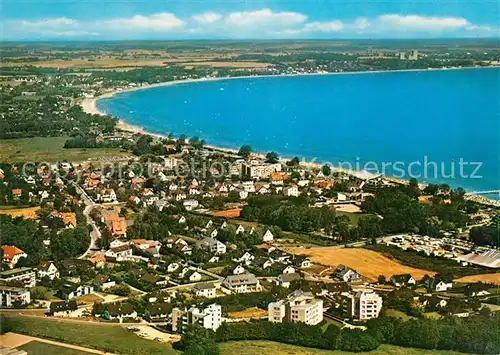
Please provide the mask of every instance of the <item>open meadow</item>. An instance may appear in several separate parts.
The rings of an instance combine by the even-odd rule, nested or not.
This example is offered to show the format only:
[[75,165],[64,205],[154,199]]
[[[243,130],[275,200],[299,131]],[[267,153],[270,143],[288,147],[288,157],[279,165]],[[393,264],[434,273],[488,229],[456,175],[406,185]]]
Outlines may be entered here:
[[357,353],[340,351],[324,350],[302,347],[291,345],[268,341],[235,341],[220,344],[221,355],[231,355],[235,354],[250,355],[346,355],[350,354],[365,355],[458,355],[463,353],[450,351],[428,350],[410,348],[406,348],[390,345],[381,345],[378,349],[368,352],[361,352]]
[[28,161],[43,162],[54,162],[64,160],[75,161],[98,160],[102,158],[123,158],[130,155],[130,154],[119,149],[82,149],[78,148],[66,149],[63,147],[68,137],[36,137],[34,138],[24,138],[18,139],[0,140],[0,161],[7,163],[24,162]]
[[15,332],[32,336],[84,347],[111,353],[133,355],[172,355],[178,353],[169,345],[150,340],[144,339],[133,333],[118,325],[91,323],[78,323],[60,320],[38,318],[14,315],[9,314],[1,318],[0,321],[7,322],[8,326]]
[[294,254],[305,255],[311,258],[313,263],[334,267],[342,264],[354,269],[358,272],[365,278],[370,281],[376,281],[379,275],[383,275],[387,278],[396,274],[404,274],[409,273],[417,279],[421,279],[425,275],[432,275],[436,273],[428,270],[419,269],[403,265],[398,262],[387,257],[377,252],[360,248],[317,247],[307,248],[292,248],[288,250]]

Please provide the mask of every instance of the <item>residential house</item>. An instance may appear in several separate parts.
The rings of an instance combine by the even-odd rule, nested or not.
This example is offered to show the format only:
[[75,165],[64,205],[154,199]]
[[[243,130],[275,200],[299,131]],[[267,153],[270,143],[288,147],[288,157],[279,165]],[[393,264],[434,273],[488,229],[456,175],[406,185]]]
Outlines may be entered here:
[[94,278],[93,282],[99,289],[103,290],[107,289],[116,285],[116,282],[106,275],[99,274]]
[[115,192],[114,189],[108,188],[98,191],[97,198],[98,201],[107,203],[111,202],[115,202],[117,201],[117,197]]
[[27,254],[23,251],[15,246],[11,245],[2,245],[2,248],[1,246],[3,252],[2,257],[2,262],[8,265],[12,268],[16,265],[20,258],[26,258]]
[[51,280],[53,280],[60,277],[60,275],[59,271],[53,262],[47,261],[40,263],[37,268],[37,276],[40,280],[46,277],[47,277]]
[[201,246],[208,249],[213,253],[218,254],[225,254],[226,252],[226,245],[216,239],[210,238],[206,238],[201,242]]
[[244,273],[246,272],[244,271],[246,271],[244,267],[243,268],[240,264],[236,266],[233,270],[233,272],[232,270],[233,275],[240,275]]
[[123,319],[132,319],[137,318],[137,313],[133,307],[130,303],[122,303],[120,304],[107,304],[106,306],[105,317],[111,320],[119,320],[121,323]]
[[56,218],[60,218],[63,222],[66,228],[75,228],[77,224],[76,213],[72,212],[63,212],[53,211],[52,216]]
[[222,286],[233,292],[238,293],[261,292],[261,287],[259,281],[253,274],[247,273],[248,274],[235,275],[231,275],[227,277],[223,280]]
[[427,309],[433,311],[433,310],[437,310],[446,306],[448,302],[444,299],[439,297],[436,295],[432,295],[429,299],[425,300],[423,304]]
[[251,263],[255,258],[253,255],[248,252],[244,252],[241,256],[233,259],[233,261],[240,263],[243,263],[247,265],[250,265]]
[[92,286],[86,285],[80,285],[72,283],[66,283],[61,286],[58,291],[58,295],[62,298],[66,300],[68,300],[72,299],[76,297],[79,297],[87,295],[93,292],[94,290]]
[[452,288],[453,284],[451,279],[442,277],[438,275],[434,277],[430,277],[426,275],[423,280],[424,283],[428,289],[433,290],[437,292],[444,292],[451,288]]
[[195,295],[200,297],[211,298],[216,297],[216,288],[214,284],[212,283],[199,283],[194,286],[192,290]]
[[351,282],[358,281],[361,279],[361,275],[354,270],[349,268],[348,267],[344,265],[339,265],[341,266],[337,267],[333,274],[333,276],[337,278],[346,282]]
[[155,320],[166,320],[170,318],[172,313],[173,308],[171,303],[163,302],[160,302],[156,303],[151,303],[147,305],[145,313],[146,313],[146,317],[154,321]]
[[270,242],[274,240],[274,236],[270,230],[267,230],[264,234],[262,238],[264,242]]
[[283,189],[283,193],[285,196],[294,197],[298,197],[299,195],[299,191],[297,186],[293,185],[291,186],[285,186]]
[[105,254],[106,259],[119,262],[122,261],[128,260],[133,254],[133,250],[129,244],[123,244],[123,245],[116,247],[110,248]]
[[187,200],[183,201],[183,205],[184,207],[187,211],[191,211],[195,209],[199,206],[199,202],[197,200],[191,199],[189,200]]
[[49,313],[51,316],[60,317],[70,317],[75,315],[78,311],[77,303],[75,299],[71,299],[73,300],[65,301],[54,301],[50,303]]
[[390,281],[394,286],[399,287],[405,286],[414,285],[416,284],[416,280],[413,278],[411,274],[402,274],[398,275],[395,275],[391,276]]
[[296,273],[283,273],[278,276],[275,281],[276,285],[282,287],[289,288],[291,283],[296,280],[300,280],[301,278],[300,274]]
[[190,282],[197,282],[201,281],[202,277],[200,273],[194,270],[190,270],[187,274],[186,276]]

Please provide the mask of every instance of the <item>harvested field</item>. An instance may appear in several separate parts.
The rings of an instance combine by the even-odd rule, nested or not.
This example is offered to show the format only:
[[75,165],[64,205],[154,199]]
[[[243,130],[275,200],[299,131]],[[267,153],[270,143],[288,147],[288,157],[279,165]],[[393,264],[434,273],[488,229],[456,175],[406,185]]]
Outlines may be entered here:
[[328,266],[337,266],[341,264],[345,265],[356,270],[365,278],[370,281],[376,281],[379,275],[383,275],[387,278],[393,275],[409,273],[416,279],[421,279],[425,274],[434,275],[435,273],[431,271],[409,267],[401,264],[384,256],[380,253],[369,250],[358,248],[317,247],[307,249],[299,248],[292,248],[288,250],[295,254],[306,255],[310,257],[312,262]]
[[0,214],[6,214],[10,215],[14,218],[19,217],[23,217],[27,219],[35,219],[39,218],[37,212],[41,209],[39,208],[41,207],[38,206],[34,207],[20,208],[0,209]]
[[259,319],[264,316],[267,316],[268,312],[265,310],[260,309],[256,307],[252,307],[241,311],[235,312],[230,312],[228,313],[228,317],[233,319],[238,318],[248,318]]
[[471,283],[478,282],[489,283],[493,283],[497,285],[500,285],[500,273],[491,273],[489,274],[482,274],[466,276],[458,279],[453,280],[456,282],[463,283]]

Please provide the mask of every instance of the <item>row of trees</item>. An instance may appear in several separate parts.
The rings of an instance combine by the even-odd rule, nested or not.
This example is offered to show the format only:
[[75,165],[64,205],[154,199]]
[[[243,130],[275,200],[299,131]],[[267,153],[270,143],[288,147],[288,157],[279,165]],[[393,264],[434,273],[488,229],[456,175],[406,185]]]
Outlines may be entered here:
[[421,318],[404,321],[391,317],[381,317],[367,322],[368,332],[381,343],[386,343],[401,346],[428,349],[453,350],[467,353],[484,354],[500,353],[500,339],[497,334],[500,327],[500,317],[498,313],[491,314],[487,311],[467,318],[446,317],[441,320],[434,320]]
[[381,344],[387,344],[432,350],[436,349],[460,351],[468,353],[487,354],[500,353],[500,339],[497,333],[500,326],[500,315],[486,313],[466,318],[447,317],[441,320],[421,319],[415,319],[403,321],[390,317],[381,317],[366,322],[367,330],[340,328],[335,325],[329,325],[325,330],[321,325],[311,326],[300,323],[272,323],[264,321],[260,321],[245,323],[223,323],[214,334],[208,330],[192,326],[187,328],[182,340],[176,347],[188,354],[195,354],[216,355],[220,353],[216,342],[222,342],[240,340],[269,340],[306,347],[357,352],[370,351],[375,349]]
[[361,330],[341,329],[335,325],[330,325],[325,329],[320,325],[312,326],[301,323],[273,323],[265,321],[242,323],[224,323],[216,330],[216,337],[217,341],[222,342],[233,340],[268,340],[291,344],[306,347],[357,352],[364,351],[370,351],[376,349],[380,343],[372,334]]

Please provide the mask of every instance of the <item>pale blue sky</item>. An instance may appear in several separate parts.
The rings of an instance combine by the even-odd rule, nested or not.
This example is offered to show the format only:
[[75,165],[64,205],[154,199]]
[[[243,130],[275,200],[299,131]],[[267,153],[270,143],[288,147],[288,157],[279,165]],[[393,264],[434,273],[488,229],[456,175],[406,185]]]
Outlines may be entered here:
[[1,38],[8,40],[84,39],[96,40],[109,39],[172,39],[195,38],[415,38],[458,37],[499,37],[499,1],[445,0],[303,0],[299,1],[259,0],[236,1],[192,0],[175,1],[157,0],[2,0],[1,15]]

